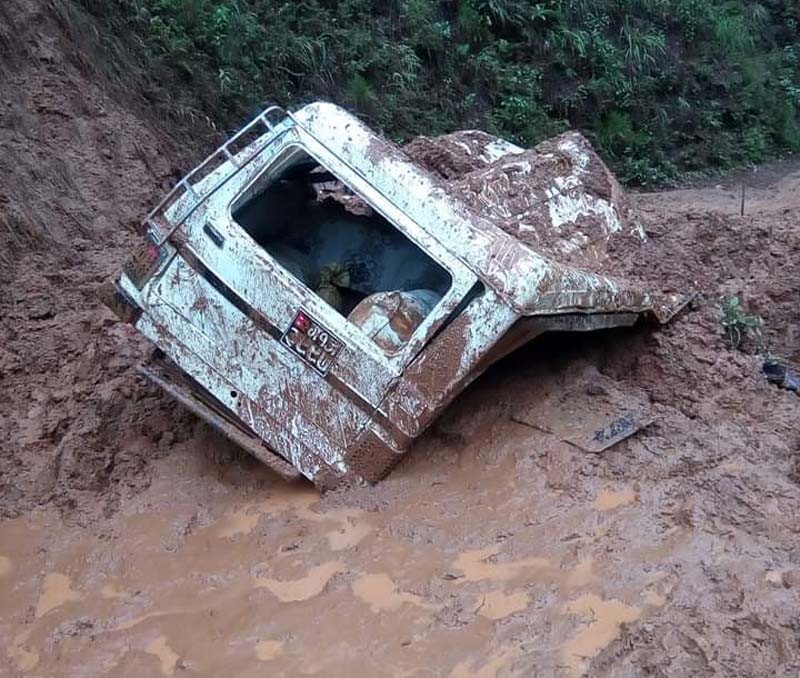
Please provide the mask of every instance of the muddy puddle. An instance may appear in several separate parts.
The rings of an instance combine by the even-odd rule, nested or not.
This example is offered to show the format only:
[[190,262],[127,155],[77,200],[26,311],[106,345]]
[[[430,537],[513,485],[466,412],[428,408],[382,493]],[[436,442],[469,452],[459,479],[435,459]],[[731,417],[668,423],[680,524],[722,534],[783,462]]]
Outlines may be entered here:
[[[174,459],[161,462],[161,477],[108,526],[93,530],[66,527],[54,513],[42,512],[0,523],[0,628],[11,676],[260,675],[362,675],[483,677],[502,676],[531,662],[563,677],[581,676],[587,662],[617,637],[623,624],[644,618],[666,603],[668,568],[660,571],[645,546],[667,561],[674,551],[655,534],[651,544],[637,543],[609,555],[602,539],[623,519],[637,494],[629,487],[601,488],[565,509],[563,498],[524,479],[502,471],[476,486],[471,468],[457,469],[436,484],[442,501],[425,499],[431,480],[420,486],[407,476],[401,483],[404,496],[394,502],[371,505],[371,491],[322,498],[307,484],[286,485],[265,475],[256,488],[231,487],[206,493],[214,479],[192,488],[191,473],[177,471]],[[509,471],[532,442],[517,435],[499,466]],[[525,518],[510,522],[509,512]]]

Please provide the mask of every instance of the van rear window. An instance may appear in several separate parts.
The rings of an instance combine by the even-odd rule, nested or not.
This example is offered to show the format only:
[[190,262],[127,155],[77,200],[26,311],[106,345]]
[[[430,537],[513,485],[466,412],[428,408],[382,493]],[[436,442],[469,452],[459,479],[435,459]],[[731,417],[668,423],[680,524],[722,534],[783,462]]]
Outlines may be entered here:
[[363,330],[388,353],[398,352],[453,284],[450,274],[352,190],[301,148],[293,148],[283,161],[260,177],[233,205],[233,218],[271,257],[328,304]]

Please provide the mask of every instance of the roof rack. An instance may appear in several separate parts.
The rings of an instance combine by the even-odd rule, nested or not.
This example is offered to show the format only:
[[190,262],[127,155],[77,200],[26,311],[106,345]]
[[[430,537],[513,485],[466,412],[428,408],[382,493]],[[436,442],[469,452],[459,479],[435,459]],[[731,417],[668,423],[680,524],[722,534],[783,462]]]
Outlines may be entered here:
[[[157,243],[160,246],[166,243],[198,206],[252,161],[275,137],[270,136],[260,145],[254,148],[252,140],[242,148],[236,149],[236,144],[260,126],[267,128],[257,140],[262,140],[264,134],[271,132],[287,118],[294,119],[290,113],[278,106],[270,106],[257,115],[246,125],[212,153],[199,165],[182,178],[160,203],[145,218],[143,224],[161,235]],[[234,166],[234,171],[222,177],[201,193],[197,188],[201,179],[217,169],[228,161]],[[173,222],[166,217],[166,211],[187,194],[192,198],[186,211],[180,218]],[[157,221],[167,222],[169,228],[164,234]],[[199,174],[201,178],[192,183]]]

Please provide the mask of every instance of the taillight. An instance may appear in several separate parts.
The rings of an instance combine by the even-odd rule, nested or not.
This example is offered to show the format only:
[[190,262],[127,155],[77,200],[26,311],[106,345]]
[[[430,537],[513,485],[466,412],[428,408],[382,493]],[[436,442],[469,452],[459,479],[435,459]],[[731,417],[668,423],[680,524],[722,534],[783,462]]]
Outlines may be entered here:
[[153,265],[157,264],[160,256],[161,250],[157,245],[153,244],[147,244],[146,250],[148,258]]
[[157,241],[158,235],[149,231],[145,235],[145,245],[133,254],[124,265],[123,270],[126,275],[133,283],[137,289],[141,289],[151,276],[156,272],[167,256],[166,246],[158,246]]

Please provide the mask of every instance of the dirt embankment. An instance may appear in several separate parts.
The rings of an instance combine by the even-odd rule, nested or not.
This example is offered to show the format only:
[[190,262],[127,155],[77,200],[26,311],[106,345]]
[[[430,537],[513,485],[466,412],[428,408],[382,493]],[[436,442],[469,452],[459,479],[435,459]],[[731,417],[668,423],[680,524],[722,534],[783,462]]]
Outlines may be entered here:
[[[98,304],[95,284],[120,266],[142,211],[173,182],[186,159],[167,129],[91,69],[92,27],[69,4],[12,0],[0,6],[0,242],[3,254],[0,343],[0,520],[0,674],[57,676],[234,675],[578,676],[795,675],[800,669],[800,466],[799,397],[766,384],[751,345],[738,352],[725,346],[720,327],[719,297],[740,292],[750,311],[763,316],[769,351],[800,363],[800,171],[789,166],[766,181],[752,181],[743,218],[738,185],[632,196],[633,216],[645,229],[649,242],[626,262],[631,276],[700,293],[692,308],[667,327],[545,339],[508,358],[467,391],[385,482],[319,497],[303,486],[285,486],[245,457],[219,463],[231,448],[134,375],[144,345]],[[656,419],[652,426],[601,455],[587,454],[549,434],[515,423],[521,415],[560,398],[568,412],[570,393],[600,394],[608,382],[648,399]],[[75,35],[88,36],[76,50]]]
[[131,369],[143,349],[138,340],[102,309],[94,293],[97,283],[117,269],[136,239],[132,232],[144,209],[176,180],[189,155],[163,129],[143,115],[143,102],[126,91],[123,81],[112,83],[100,76],[102,60],[110,58],[97,44],[95,27],[71,3],[10,0],[0,5],[0,281],[5,293],[0,296],[0,435],[4,449],[0,461],[0,513],[10,516],[51,500],[70,510],[88,502],[92,514],[115,506],[121,493],[147,485],[147,460],[165,453],[171,442],[191,429],[183,413],[135,376]]

